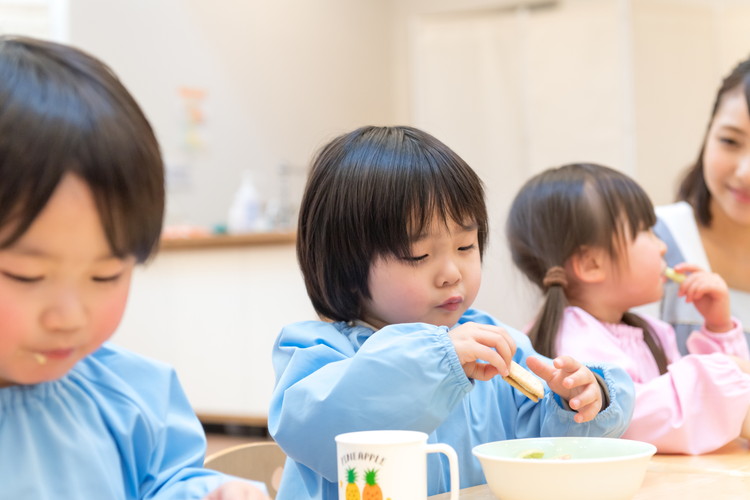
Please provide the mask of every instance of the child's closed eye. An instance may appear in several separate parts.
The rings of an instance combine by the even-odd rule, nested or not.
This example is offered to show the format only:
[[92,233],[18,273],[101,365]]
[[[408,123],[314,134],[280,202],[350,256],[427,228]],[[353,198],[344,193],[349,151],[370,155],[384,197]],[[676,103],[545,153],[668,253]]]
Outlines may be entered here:
[[115,282],[119,280],[122,276],[123,273],[116,273],[118,274],[103,276],[94,276],[90,279],[95,282],[100,283],[104,283]]
[[471,245],[463,246],[458,248],[459,251],[464,251],[473,250],[475,247],[476,249],[476,244],[469,244]]
[[22,283],[35,283],[41,281],[45,276],[37,276],[21,275],[13,273],[6,271],[2,271],[2,275],[14,281]]
[[427,258],[429,254],[423,254],[425,255],[413,256],[406,256],[402,258],[404,260],[408,262],[413,263],[419,262]]

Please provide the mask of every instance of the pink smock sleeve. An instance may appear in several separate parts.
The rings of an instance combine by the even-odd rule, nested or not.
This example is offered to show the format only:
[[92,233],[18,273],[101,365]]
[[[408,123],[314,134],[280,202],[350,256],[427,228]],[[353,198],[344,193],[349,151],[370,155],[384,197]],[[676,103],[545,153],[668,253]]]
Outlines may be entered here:
[[746,359],[750,359],[750,353],[748,348],[747,339],[744,334],[742,325],[738,319],[733,318],[734,328],[728,332],[720,333],[711,332],[705,328],[705,324],[700,330],[693,331],[688,338],[687,343],[688,351],[692,354],[707,354],[719,352],[740,357]]
[[605,325],[579,308],[569,307],[565,313],[562,326],[558,334],[558,353],[571,355],[583,362],[592,361],[617,363],[626,370],[635,383],[636,391],[635,409],[631,423],[623,437],[650,442],[662,453],[702,454],[717,449],[739,436],[742,423],[750,407],[750,375],[744,373],[726,354],[741,355],[741,341],[732,338],[733,334],[716,334],[704,330],[694,337],[702,353],[680,357],[673,330],[669,324],[647,317],[661,343],[669,363],[667,373],[660,374],[655,361],[643,338],[643,330],[625,325]]

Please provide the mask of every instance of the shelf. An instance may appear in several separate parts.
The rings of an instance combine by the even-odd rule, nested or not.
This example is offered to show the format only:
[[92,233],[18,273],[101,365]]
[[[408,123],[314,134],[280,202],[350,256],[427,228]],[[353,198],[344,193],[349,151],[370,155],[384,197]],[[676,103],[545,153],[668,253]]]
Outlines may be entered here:
[[280,244],[293,244],[296,240],[296,233],[293,231],[285,232],[265,232],[229,235],[217,235],[197,236],[182,238],[172,238],[162,239],[159,250],[164,251],[184,250],[214,248],[222,248],[244,246],[254,246]]

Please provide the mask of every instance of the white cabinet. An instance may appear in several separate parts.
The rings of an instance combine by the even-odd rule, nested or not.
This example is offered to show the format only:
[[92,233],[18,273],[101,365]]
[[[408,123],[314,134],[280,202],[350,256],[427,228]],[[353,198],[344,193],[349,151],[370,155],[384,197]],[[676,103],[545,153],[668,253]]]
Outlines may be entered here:
[[289,235],[272,244],[260,234],[255,238],[248,236],[250,242],[237,244],[237,238],[225,237],[235,245],[203,246],[196,248],[162,249],[155,259],[136,272],[124,321],[112,341],[136,352],[164,361],[174,366],[196,412],[206,422],[230,422],[264,425],[275,378],[271,361],[272,346],[279,331],[286,323],[317,318],[307,296],[296,260],[293,237]]

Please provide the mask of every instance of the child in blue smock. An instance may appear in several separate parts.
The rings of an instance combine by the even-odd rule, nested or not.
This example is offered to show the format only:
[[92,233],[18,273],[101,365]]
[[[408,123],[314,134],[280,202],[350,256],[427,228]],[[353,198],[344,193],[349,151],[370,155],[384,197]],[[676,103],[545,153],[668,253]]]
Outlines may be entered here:
[[[336,499],[338,494],[335,435],[346,432],[377,429],[404,429],[428,432],[430,441],[450,444],[458,453],[461,488],[485,483],[481,467],[470,451],[476,445],[491,441],[538,436],[618,436],[626,429],[633,409],[634,387],[624,370],[608,365],[586,367],[567,356],[552,361],[535,353],[525,335],[504,325],[486,313],[470,308],[480,287],[482,255],[488,239],[487,213],[481,181],[469,166],[444,144],[422,131],[408,127],[364,127],[338,137],[322,148],[313,162],[300,209],[297,254],[309,296],[322,320],[294,323],[281,330],[272,354],[277,378],[269,413],[269,431],[288,455],[278,499]],[[530,369],[547,382],[545,398],[536,404],[504,381],[511,359]],[[431,496],[449,490],[449,468],[439,455],[428,456],[428,491]]]
[[133,98],[104,63],[71,47],[33,39],[0,36],[0,499],[267,499],[257,485],[202,468],[206,438],[171,368],[106,343],[122,319],[134,266],[150,257],[158,243],[164,208],[163,164],[153,131]]

